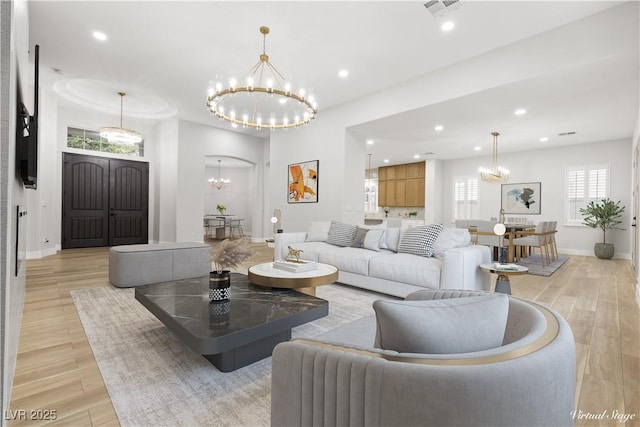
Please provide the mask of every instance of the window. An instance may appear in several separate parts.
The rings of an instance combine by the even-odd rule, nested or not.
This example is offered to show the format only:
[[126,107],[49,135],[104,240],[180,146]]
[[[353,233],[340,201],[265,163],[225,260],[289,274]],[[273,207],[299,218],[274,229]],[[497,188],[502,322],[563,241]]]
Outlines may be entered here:
[[377,169],[369,169],[365,171],[367,177],[365,180],[365,201],[364,212],[378,212],[378,197],[377,199],[378,191],[378,180]]
[[478,200],[478,178],[471,176],[460,176],[454,178],[454,219],[471,219],[479,217]]
[[138,144],[130,145],[110,143],[105,139],[100,136],[99,132],[75,128],[69,127],[67,133],[67,147],[85,150],[119,154],[135,157],[143,157],[144,153],[144,140]]
[[567,169],[565,186],[567,205],[565,211],[565,224],[570,225],[581,225],[583,217],[580,212],[580,209],[585,207],[591,201],[597,202],[605,198],[609,197],[609,167],[606,165],[594,165],[588,166],[571,167]]

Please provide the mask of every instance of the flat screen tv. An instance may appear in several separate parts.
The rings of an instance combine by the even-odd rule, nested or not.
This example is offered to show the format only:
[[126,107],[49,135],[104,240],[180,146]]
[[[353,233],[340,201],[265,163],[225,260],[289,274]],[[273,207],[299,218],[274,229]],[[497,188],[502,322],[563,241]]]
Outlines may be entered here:
[[20,79],[18,76],[17,95],[17,108],[16,139],[16,171],[25,188],[37,189],[38,133],[38,105],[39,83],[39,46],[35,45],[34,69],[34,96],[33,113],[31,116],[23,101]]

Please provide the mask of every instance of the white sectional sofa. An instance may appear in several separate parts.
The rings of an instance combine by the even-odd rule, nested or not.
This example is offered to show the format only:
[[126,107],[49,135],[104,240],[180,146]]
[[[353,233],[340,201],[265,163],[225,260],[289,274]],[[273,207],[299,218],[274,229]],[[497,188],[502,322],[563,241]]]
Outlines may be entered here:
[[[490,290],[490,275],[480,270],[479,264],[492,262],[489,248],[485,246],[471,245],[468,231],[464,229],[446,228],[439,234],[435,243],[435,256],[423,256],[397,252],[403,238],[404,230],[397,228],[385,229],[380,248],[371,250],[362,247],[338,246],[327,242],[331,222],[312,222],[307,232],[282,233],[276,235],[274,250],[275,259],[283,259],[287,256],[289,247],[302,250],[301,259],[309,260],[334,265],[340,270],[338,282],[403,298],[414,291],[424,289],[449,289]],[[365,226],[357,226],[361,228],[372,228]]]

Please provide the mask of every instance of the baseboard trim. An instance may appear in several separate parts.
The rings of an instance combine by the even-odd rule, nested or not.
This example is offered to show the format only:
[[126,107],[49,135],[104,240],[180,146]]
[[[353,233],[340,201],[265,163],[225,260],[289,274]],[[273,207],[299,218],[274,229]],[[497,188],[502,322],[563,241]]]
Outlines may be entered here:
[[53,247],[55,248],[49,248],[39,251],[28,251],[26,254],[26,259],[39,259],[48,256],[56,254],[58,251],[57,247]]
[[[558,248],[558,253],[565,255],[588,256],[595,257],[593,250],[582,250],[570,249]],[[613,259],[620,259],[631,260],[631,253],[615,253]]]

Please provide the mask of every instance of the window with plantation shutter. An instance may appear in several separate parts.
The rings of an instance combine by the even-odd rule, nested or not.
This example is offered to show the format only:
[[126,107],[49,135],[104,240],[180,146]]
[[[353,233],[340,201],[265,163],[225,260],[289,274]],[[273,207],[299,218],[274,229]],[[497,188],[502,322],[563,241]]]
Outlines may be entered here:
[[454,178],[454,219],[469,219],[478,218],[479,214],[478,209],[478,181],[477,177],[469,176],[460,176]]
[[592,166],[586,166],[572,167],[567,169],[566,178],[566,197],[565,220],[565,225],[581,225],[583,217],[579,210],[584,207],[591,201],[597,202],[605,198],[609,197],[609,165],[594,165]]

